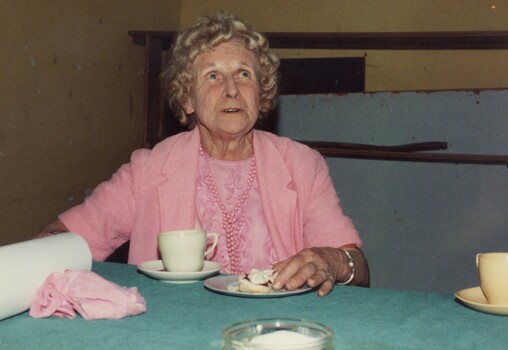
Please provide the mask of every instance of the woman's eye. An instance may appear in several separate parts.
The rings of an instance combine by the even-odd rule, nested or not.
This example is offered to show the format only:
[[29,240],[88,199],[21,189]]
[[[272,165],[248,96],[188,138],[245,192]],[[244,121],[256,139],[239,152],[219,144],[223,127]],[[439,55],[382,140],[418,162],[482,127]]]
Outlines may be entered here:
[[245,78],[250,77],[250,73],[247,71],[241,71],[240,73],[240,77]]
[[208,79],[210,79],[214,80],[218,78],[218,77],[217,73],[211,72],[213,73],[209,73],[208,75]]

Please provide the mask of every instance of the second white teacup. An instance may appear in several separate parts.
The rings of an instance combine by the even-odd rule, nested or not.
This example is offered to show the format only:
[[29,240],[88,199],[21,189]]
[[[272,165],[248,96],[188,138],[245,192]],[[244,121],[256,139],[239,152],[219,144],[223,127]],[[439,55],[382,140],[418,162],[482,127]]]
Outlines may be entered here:
[[494,252],[496,253],[483,253],[477,254],[476,259],[481,288],[489,304],[508,305],[508,253]]
[[[217,246],[218,236],[216,233],[207,233],[205,230],[194,229],[190,230],[180,230],[163,232],[158,235],[158,245],[162,260],[163,265],[166,270],[172,272],[194,272],[202,270],[205,256],[213,250]],[[213,237],[213,244],[206,250],[208,237]]]

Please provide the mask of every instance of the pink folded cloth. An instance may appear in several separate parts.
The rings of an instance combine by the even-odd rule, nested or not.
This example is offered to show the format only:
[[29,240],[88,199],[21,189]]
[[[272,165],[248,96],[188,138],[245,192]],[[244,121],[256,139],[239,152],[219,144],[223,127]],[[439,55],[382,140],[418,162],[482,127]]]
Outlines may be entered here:
[[35,299],[31,302],[30,315],[35,318],[51,317],[49,316],[76,318],[75,310],[86,320],[101,319],[117,319],[146,312],[146,303],[135,287],[127,288],[119,286],[101,277],[92,271],[82,270],[67,270],[63,272],[56,272],[49,275],[43,284],[36,292]]

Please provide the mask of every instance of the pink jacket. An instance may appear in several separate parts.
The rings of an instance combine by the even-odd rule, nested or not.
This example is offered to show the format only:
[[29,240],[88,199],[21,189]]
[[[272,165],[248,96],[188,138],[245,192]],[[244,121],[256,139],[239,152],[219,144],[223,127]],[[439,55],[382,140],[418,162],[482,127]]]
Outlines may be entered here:
[[[131,162],[120,167],[110,180],[99,185],[85,202],[63,213],[59,217],[70,231],[81,235],[88,242],[94,260],[104,260],[120,245],[130,239],[129,263],[136,264],[146,261],[160,259],[157,247],[157,236],[159,232],[194,228],[196,220],[195,198],[197,169],[200,140],[200,132],[196,129],[173,136],[156,145],[153,150],[137,150],[132,154]],[[343,214],[325,161],[319,153],[290,139],[265,132],[255,130],[253,139],[257,168],[257,176],[262,204],[269,233],[279,259],[286,259],[306,247],[329,246],[339,247],[348,244],[361,245],[361,240],[350,219]]]

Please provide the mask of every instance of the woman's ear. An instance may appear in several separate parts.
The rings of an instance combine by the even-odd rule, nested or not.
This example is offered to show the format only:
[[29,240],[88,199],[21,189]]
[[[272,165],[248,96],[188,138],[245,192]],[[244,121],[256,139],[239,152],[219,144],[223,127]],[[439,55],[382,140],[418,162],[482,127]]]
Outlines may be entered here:
[[184,110],[187,115],[193,114],[195,111],[193,106],[188,96],[183,104],[183,108]]

